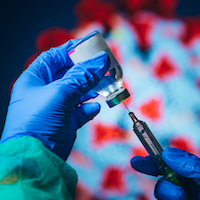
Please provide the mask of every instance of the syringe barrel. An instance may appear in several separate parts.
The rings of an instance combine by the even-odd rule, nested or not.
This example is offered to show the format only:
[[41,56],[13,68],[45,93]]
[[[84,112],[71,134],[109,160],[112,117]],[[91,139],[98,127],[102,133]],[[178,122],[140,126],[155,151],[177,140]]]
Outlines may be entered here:
[[[163,149],[162,148],[145,122],[138,120],[133,113],[129,113],[129,115],[132,119],[134,123],[134,125],[133,129],[136,134],[149,154],[153,159],[155,164],[159,169],[165,179],[171,182],[180,187],[182,187],[177,178],[177,174],[174,172],[167,166],[162,158],[162,153]],[[187,200],[189,200],[189,198],[187,195]]]
[[162,158],[162,153],[163,149],[162,148],[145,122],[139,120],[134,123],[134,131],[138,137],[149,154],[153,159],[155,164],[159,169],[162,173],[165,178],[166,179],[176,184],[176,185],[180,185],[177,179],[176,180],[176,175],[165,163]]
[[138,120],[138,121],[134,123],[134,131],[146,149],[149,154],[154,157],[155,156],[159,158],[159,157],[163,158],[162,157],[161,155],[163,150],[162,148],[158,142],[149,128],[145,122]]

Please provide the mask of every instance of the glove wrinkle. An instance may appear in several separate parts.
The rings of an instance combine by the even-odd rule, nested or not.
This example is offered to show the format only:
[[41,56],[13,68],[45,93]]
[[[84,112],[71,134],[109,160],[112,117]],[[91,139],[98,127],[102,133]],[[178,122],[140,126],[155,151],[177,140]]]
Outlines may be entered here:
[[[67,64],[65,64],[58,54],[54,49],[55,48],[51,48],[49,51],[43,52],[37,57],[35,61],[33,61],[32,65],[31,63],[28,69],[30,71],[41,79],[47,84],[53,81],[53,77],[57,72],[58,71],[65,67],[66,67]],[[68,57],[67,54],[66,57]]]
[[[79,116],[77,116],[77,109],[81,109],[78,107],[74,110],[73,115],[74,115],[73,120],[77,129],[80,128],[81,126],[80,126],[80,120],[79,120],[80,115]],[[79,113],[80,114],[80,113]],[[82,114],[82,113],[81,114]]]
[[[31,71],[27,69],[26,72],[25,70],[23,74],[26,75],[25,73],[27,73],[31,75],[32,77],[33,75],[36,80],[37,78],[37,81],[35,81],[34,80],[33,85],[39,86],[44,85],[46,85],[46,83],[44,79],[40,77],[43,75],[39,76],[41,75],[36,75]],[[30,79],[29,83],[31,81]],[[41,84],[39,84],[40,81]]]
[[[57,70],[60,70],[65,67],[69,67],[69,63],[67,63],[67,66],[65,62],[59,54],[57,50],[56,52],[56,48],[51,48],[49,52],[53,58],[57,58],[55,59],[55,63],[56,65],[54,66],[58,67]],[[67,53],[66,56],[67,57],[68,57]]]
[[93,103],[89,102],[91,103],[86,103],[82,104],[78,107],[76,109],[74,112],[75,118],[77,123],[76,124],[77,129],[81,127],[87,122],[93,119],[100,111],[100,104],[96,102]]

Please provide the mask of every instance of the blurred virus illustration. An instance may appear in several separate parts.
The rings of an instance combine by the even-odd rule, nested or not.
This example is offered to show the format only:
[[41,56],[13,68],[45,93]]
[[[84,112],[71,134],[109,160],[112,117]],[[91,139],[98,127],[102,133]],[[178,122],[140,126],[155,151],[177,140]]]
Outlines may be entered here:
[[[179,4],[179,0],[119,0],[115,1],[103,0],[79,0],[74,8],[74,13],[76,17],[76,26],[70,30],[63,27],[51,27],[41,32],[35,40],[36,52],[28,58],[25,64],[24,69],[43,51],[62,44],[71,39],[82,37],[97,29],[104,37],[122,67],[124,84],[131,94],[126,103],[130,110],[136,113],[139,119],[145,120],[164,149],[168,146],[183,149],[200,156],[200,32],[200,16],[192,17],[180,17],[176,12],[176,8]],[[77,172],[79,179],[74,200],[151,200],[155,199],[153,195],[154,187],[159,177],[153,177],[138,173],[131,168],[130,159],[134,156],[146,156],[147,152],[132,131],[132,123],[125,108],[122,104],[110,109],[105,102],[105,97],[98,96],[96,100],[101,104],[101,111],[99,115],[80,129],[77,134],[77,139],[74,145],[72,152],[67,161]]]

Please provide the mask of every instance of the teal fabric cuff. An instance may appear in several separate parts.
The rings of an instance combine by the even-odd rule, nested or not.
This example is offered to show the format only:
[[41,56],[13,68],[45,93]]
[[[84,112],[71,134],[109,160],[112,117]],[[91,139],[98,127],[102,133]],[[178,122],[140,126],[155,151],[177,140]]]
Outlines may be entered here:
[[60,200],[73,199],[74,194],[76,185],[78,179],[75,170],[60,158],[45,147],[44,146],[41,141],[33,137],[27,136],[23,136],[0,144],[0,200],[7,200],[30,200],[42,200],[46,199],[51,200],[59,199]]

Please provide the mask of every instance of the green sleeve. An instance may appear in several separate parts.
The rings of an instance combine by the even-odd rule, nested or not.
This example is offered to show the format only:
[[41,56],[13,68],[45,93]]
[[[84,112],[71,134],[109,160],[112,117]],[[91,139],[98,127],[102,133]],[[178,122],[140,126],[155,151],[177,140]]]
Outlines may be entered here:
[[77,182],[77,176],[75,170],[72,168],[60,158],[45,147],[43,145],[40,140],[29,136],[24,136],[19,138],[13,139],[0,144],[0,200],[5,200],[57,200],[55,199],[64,200],[73,199],[75,189]]

